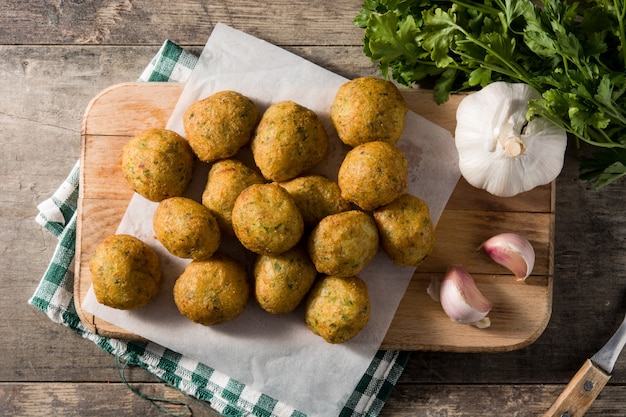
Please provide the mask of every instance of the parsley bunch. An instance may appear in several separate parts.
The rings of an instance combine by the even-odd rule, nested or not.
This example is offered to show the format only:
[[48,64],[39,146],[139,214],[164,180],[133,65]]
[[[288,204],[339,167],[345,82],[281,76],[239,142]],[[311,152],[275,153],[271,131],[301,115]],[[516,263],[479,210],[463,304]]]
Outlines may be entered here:
[[626,8],[623,0],[593,0],[581,5],[564,0],[544,0],[539,4],[526,0],[486,0],[481,2],[470,0],[439,1],[411,0],[366,0],[353,22],[364,30],[364,53],[379,65],[382,75],[408,87],[429,80],[434,81],[434,98],[437,103],[444,103],[452,93],[481,88],[494,81],[522,82],[530,85],[542,93],[542,97],[530,103],[528,117],[544,117],[582,141],[597,148],[593,154],[581,161],[581,178],[593,182],[600,188],[626,175]]

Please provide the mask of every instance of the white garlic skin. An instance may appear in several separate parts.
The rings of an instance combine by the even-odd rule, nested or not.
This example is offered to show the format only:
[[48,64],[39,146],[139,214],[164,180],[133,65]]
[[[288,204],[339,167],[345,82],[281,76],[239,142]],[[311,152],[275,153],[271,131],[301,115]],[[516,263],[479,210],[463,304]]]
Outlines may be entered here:
[[510,270],[519,281],[525,280],[531,273],[534,267],[535,259],[535,252],[531,243],[524,237],[518,234],[512,233],[503,233],[494,236],[483,243],[481,247],[492,260]]
[[487,317],[492,308],[492,304],[479,290],[472,276],[462,266],[450,266],[447,271],[440,285],[440,295],[439,300],[444,311],[452,321],[464,324],[471,324],[482,328],[487,327],[491,324]]
[[536,117],[526,121],[529,101],[540,97],[539,93],[527,84],[519,83],[493,82],[474,94],[467,95],[459,104],[456,115],[455,143],[459,157],[459,167],[462,175],[472,186],[483,189],[496,196],[509,197],[549,183],[555,179],[562,170],[567,139],[566,132],[545,119]]
[[431,298],[434,301],[440,303],[440,293],[441,281],[440,279],[436,277],[432,277],[429,285],[427,288],[427,293]]

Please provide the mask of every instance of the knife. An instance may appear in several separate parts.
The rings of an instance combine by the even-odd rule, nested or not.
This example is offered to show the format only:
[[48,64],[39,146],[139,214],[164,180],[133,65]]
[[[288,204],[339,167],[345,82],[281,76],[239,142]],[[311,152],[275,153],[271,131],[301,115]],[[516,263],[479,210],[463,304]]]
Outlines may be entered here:
[[612,371],[619,355],[626,343],[626,317],[615,333],[603,347],[589,359],[587,359],[583,365],[571,380],[567,386],[543,417],[582,417],[610,379]]

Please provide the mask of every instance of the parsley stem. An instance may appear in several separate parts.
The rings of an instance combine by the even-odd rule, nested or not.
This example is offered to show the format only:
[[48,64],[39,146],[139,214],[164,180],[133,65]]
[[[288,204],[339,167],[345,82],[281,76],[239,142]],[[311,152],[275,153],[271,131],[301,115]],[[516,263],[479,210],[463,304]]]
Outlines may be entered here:
[[[496,58],[512,71],[513,76],[526,84],[531,84],[529,76],[524,69],[511,59],[507,59],[502,56],[495,50],[470,34],[465,29],[458,25],[454,25],[458,30],[463,33],[468,41],[470,41],[484,50],[489,54]],[[505,74],[511,76],[511,73],[505,73],[499,70]],[[475,56],[470,58],[476,60]],[[483,61],[484,64],[487,64]]]
[[[590,127],[587,131],[589,138],[579,135],[582,140],[588,143],[597,147],[608,148],[614,148],[623,147],[623,146],[611,140],[604,130],[599,129],[595,129]],[[591,137],[596,138],[591,140]]]
[[[452,0],[452,4],[453,3],[471,10],[476,10],[492,15],[499,15],[499,10],[495,8],[487,6],[483,3],[473,2],[475,1]],[[499,0],[498,3],[502,3]]]
[[[482,60],[478,60],[477,58],[465,53],[456,50],[452,51],[462,58],[469,59],[480,65],[481,68],[484,68],[508,77],[522,81],[530,85],[532,85],[530,81],[526,81],[522,80],[518,74],[514,71],[509,68],[505,68],[496,66],[488,63]],[[456,69],[463,69],[463,66]]]
[[626,7],[624,7],[624,2],[619,0],[614,0],[613,2],[617,17],[619,28],[619,36],[621,45],[622,55],[624,61],[624,65],[626,68],[626,31],[624,23],[626,16]]
[[561,116],[552,116],[551,114],[544,112],[535,113],[545,119],[569,133],[573,135],[577,141],[580,140],[593,146],[605,148],[613,148],[624,147],[617,143],[613,142],[603,130],[598,130],[591,127],[587,128],[586,135],[581,135],[581,133],[573,128],[570,123],[567,123]]
[[[466,66],[460,65],[456,62],[454,61],[452,62],[445,67],[447,68],[451,68],[455,70],[464,72],[468,74],[472,72],[472,69],[470,69]],[[438,68],[436,64],[432,61],[423,60],[419,59],[415,59],[415,64],[419,64],[424,66],[428,66]]]

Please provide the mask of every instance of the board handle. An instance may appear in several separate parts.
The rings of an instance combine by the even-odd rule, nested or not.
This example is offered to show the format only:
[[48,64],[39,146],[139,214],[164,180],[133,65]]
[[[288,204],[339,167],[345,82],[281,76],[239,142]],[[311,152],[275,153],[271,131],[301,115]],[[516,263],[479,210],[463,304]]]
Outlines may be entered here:
[[611,376],[594,365],[588,358],[583,365],[571,380],[565,389],[555,401],[543,417],[582,417],[608,382]]

